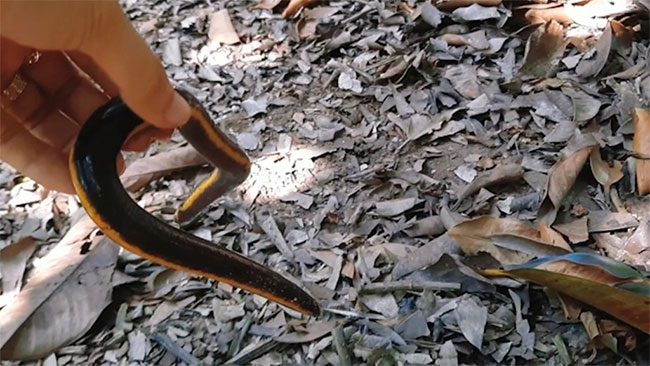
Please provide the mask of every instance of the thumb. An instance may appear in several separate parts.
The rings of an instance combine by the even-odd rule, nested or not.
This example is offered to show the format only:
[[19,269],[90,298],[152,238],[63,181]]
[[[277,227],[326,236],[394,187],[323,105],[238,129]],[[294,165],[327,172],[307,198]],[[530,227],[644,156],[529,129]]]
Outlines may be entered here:
[[90,56],[101,69],[109,76],[119,89],[121,98],[135,113],[148,122],[160,128],[174,128],[186,122],[190,116],[190,106],[172,87],[159,58],[154,54],[145,41],[133,27],[117,2],[110,2],[104,7],[94,7],[95,11],[104,11],[105,13],[94,15],[97,24],[91,25],[89,31],[94,31],[80,47],[80,51]]
[[186,122],[190,115],[190,107],[184,99],[173,90],[160,60],[133,27],[117,1],[1,1],[0,6],[0,34],[27,47],[32,47],[42,50],[77,50],[91,57],[94,61],[118,87],[121,98],[139,116],[156,127],[165,128],[174,128]]

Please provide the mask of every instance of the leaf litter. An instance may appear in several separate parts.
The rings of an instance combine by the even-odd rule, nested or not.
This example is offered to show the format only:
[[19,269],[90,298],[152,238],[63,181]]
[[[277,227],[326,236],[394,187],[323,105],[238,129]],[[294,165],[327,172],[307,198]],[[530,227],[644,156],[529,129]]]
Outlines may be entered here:
[[[315,1],[205,2],[121,1],[136,28],[162,58],[173,81],[191,90],[206,106],[219,125],[247,150],[254,162],[249,179],[184,228],[219,245],[234,249],[296,280],[319,299],[325,312],[310,319],[259,297],[219,283],[161,268],[122,250],[119,259],[93,275],[99,286],[56,287],[11,319],[11,334],[31,334],[30,317],[59,317],[49,330],[66,329],[25,343],[48,351],[32,353],[49,364],[128,363],[164,364],[430,364],[443,365],[583,362],[606,365],[632,360],[644,364],[649,336],[610,306],[608,286],[581,279],[566,280],[575,287],[553,287],[550,274],[527,278],[484,275],[486,270],[508,271],[585,252],[610,258],[644,272],[649,269],[647,139],[650,87],[647,9],[622,0],[615,10],[598,0],[566,5],[553,1],[452,0],[436,3],[320,3]],[[78,241],[97,244],[93,224],[82,230],[73,224],[81,212],[75,198],[47,191],[4,164],[0,167],[0,243],[3,285],[0,312],[13,310],[41,275],[72,277],[68,262],[43,270],[37,264],[60,247],[69,229]],[[155,216],[174,225],[174,209],[209,172],[206,162],[175,133],[170,140],[154,144],[145,154],[126,154],[128,168],[121,178],[137,202]],[[69,300],[90,307],[84,316],[54,315]],[[596,309],[584,305],[602,290],[606,293]],[[589,266],[591,273],[606,273],[607,264]],[[20,358],[2,351],[0,358]]]

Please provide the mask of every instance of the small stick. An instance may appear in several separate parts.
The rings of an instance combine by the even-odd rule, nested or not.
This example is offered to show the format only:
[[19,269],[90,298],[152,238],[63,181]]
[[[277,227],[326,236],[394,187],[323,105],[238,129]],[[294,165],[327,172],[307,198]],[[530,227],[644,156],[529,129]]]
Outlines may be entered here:
[[158,332],[153,334],[150,338],[176,357],[176,358],[189,365],[199,365],[200,363],[199,359],[198,359],[175,342],[166,334]]
[[429,281],[417,281],[417,282],[405,280],[398,281],[394,281],[381,283],[374,283],[368,284],[361,289],[360,293],[364,294],[403,291],[412,291],[435,290],[458,290],[462,287],[460,283]]

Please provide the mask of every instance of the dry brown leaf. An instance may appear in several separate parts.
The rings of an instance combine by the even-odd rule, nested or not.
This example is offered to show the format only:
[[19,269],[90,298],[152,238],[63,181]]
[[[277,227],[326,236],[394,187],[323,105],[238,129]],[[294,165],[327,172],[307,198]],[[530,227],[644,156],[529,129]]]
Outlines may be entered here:
[[559,224],[553,225],[553,228],[569,238],[569,241],[574,244],[583,242],[589,239],[588,224],[588,220],[587,215],[581,218],[568,223],[563,224]]
[[112,286],[112,277],[119,250],[118,246],[106,237],[96,239],[88,250],[86,241],[82,240],[68,245],[62,240],[39,264],[34,275],[14,302],[0,311],[0,327],[3,331],[0,335],[0,349],[3,359],[24,360],[34,360],[45,356],[77,339],[89,330],[103,310],[111,302]]
[[134,192],[145,186],[151,181],[162,177],[173,172],[192,167],[203,165],[207,163],[204,157],[199,154],[196,149],[190,146],[185,146],[138,160],[129,165],[120,178],[125,188],[129,191]]
[[316,29],[318,25],[318,20],[314,19],[302,18],[296,23],[296,29],[298,34],[301,39],[309,39],[313,37],[316,33]]
[[239,37],[233,25],[227,9],[222,9],[213,13],[210,18],[210,24],[208,32],[208,37],[211,41],[226,44],[235,44],[240,42]]
[[629,257],[634,258],[632,264],[646,266],[650,266],[650,222],[647,218],[642,222],[640,223],[636,230],[628,239],[625,243],[622,249],[626,252]]
[[570,247],[555,236],[549,235],[549,229],[538,230],[524,222],[512,219],[487,216],[482,216],[477,218],[463,222],[450,229],[448,233],[458,244],[462,251],[469,255],[475,255],[481,252],[489,253],[502,264],[520,264],[537,257],[565,254],[572,251]]
[[593,174],[596,179],[603,187],[606,194],[609,195],[611,185],[623,178],[623,167],[621,163],[615,160],[613,167],[603,160],[600,153],[600,149],[595,145],[590,154],[590,166]]
[[600,73],[605,66],[609,57],[612,44],[612,29],[609,23],[603,33],[594,47],[596,52],[591,58],[587,59],[583,58],[576,67],[576,73],[582,77],[586,78],[595,76]]
[[568,42],[564,37],[564,30],[562,26],[554,20],[541,26],[534,32],[530,36],[526,44],[523,64],[518,73],[538,77],[546,77],[550,76],[554,73],[559,60],[563,53]]
[[545,196],[538,213],[538,220],[548,226],[552,225],[556,218],[557,213],[565,196],[570,192],[578,176],[591,153],[593,146],[589,146],[579,150],[565,159],[556,163],[550,170]]
[[568,244],[564,239],[561,234],[550,227],[542,223],[540,223],[537,227],[540,233],[540,237],[543,243],[549,243],[552,245],[563,248],[571,252],[571,248]]
[[522,178],[524,173],[524,170],[520,164],[502,164],[491,170],[482,173],[475,179],[458,195],[458,199],[452,208],[455,211],[465,199],[478,192],[482,189],[496,185],[502,185],[516,182]]
[[[634,128],[635,130],[634,135],[633,148],[635,153],[646,156],[650,156],[650,109],[635,108],[633,116]],[[637,192],[641,195],[647,195],[650,191],[650,160],[636,159],[636,170]]]
[[440,36],[440,39],[444,40],[448,45],[456,46],[460,46],[467,45],[468,43],[467,39],[463,36],[465,35],[459,34],[448,33]]
[[[32,237],[26,237],[0,250],[0,272],[2,283],[2,297],[7,296],[7,297],[15,295],[14,291],[20,291],[27,262],[37,247],[36,243]],[[5,301],[0,301],[1,305]]]

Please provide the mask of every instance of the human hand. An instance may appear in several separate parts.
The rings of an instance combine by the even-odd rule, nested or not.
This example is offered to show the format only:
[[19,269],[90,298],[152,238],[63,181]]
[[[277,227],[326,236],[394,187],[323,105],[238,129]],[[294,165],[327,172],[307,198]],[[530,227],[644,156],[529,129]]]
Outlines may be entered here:
[[68,153],[74,142],[80,127],[95,110],[111,98],[119,95],[128,106],[143,119],[159,129],[146,135],[140,134],[129,140],[125,146],[126,150],[144,150],[153,138],[165,138],[171,134],[171,130],[187,121],[190,114],[190,107],[173,89],[158,58],[134,29],[118,3],[114,0],[82,1],[24,1],[2,0],[0,4],[0,86],[2,91],[0,117],[0,159],[48,188],[68,193],[74,193],[68,169]]

